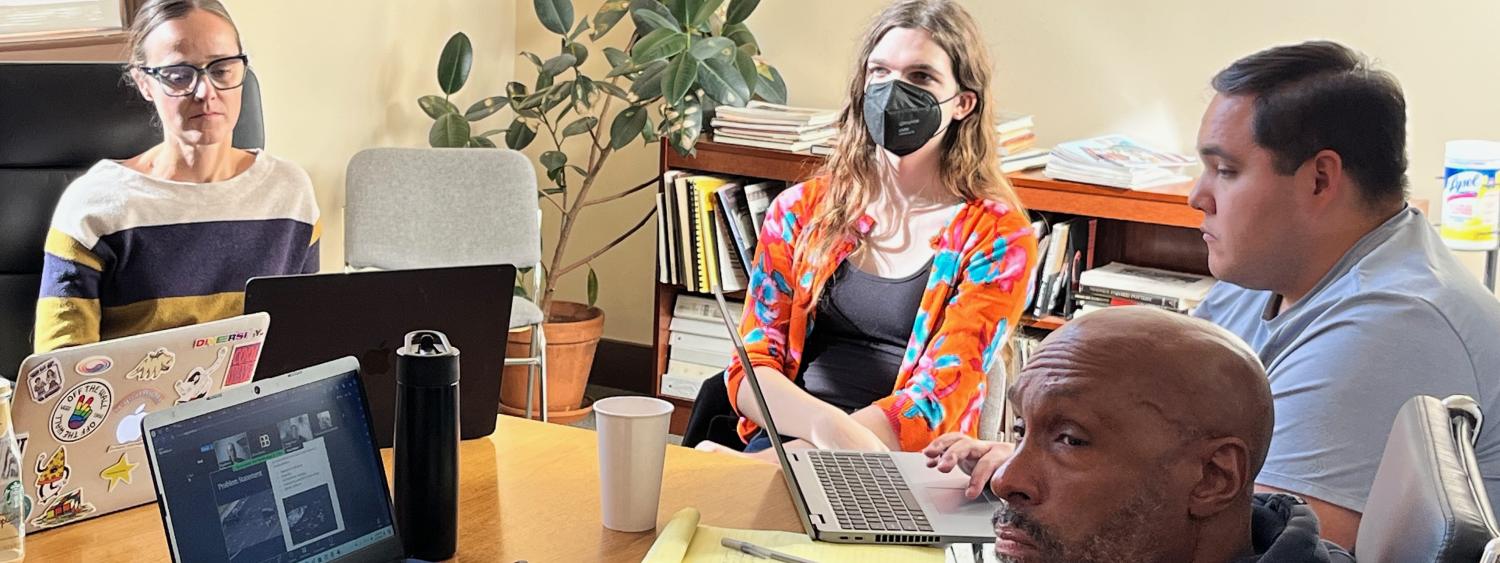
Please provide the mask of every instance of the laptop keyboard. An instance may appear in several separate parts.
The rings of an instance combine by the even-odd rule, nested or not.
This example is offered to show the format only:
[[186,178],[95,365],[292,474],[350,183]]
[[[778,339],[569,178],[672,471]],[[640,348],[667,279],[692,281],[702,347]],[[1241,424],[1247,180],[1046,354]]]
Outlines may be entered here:
[[840,526],[852,530],[931,532],[932,527],[898,470],[893,459],[889,455],[820,451],[814,450],[807,453]]

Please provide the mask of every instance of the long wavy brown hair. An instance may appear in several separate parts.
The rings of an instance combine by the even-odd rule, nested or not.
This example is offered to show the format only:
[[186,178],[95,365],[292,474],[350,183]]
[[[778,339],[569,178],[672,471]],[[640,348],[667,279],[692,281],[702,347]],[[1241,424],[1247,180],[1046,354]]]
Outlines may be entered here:
[[988,200],[1003,202],[1020,212],[1023,207],[999,168],[994,107],[989,95],[993,65],[975,21],[965,9],[952,0],[900,0],[882,11],[862,38],[848,90],[847,101],[840,114],[838,139],[834,153],[828,160],[822,173],[828,177],[828,186],[804,232],[815,235],[816,244],[801,250],[813,261],[825,260],[842,240],[861,237],[855,226],[878,191],[882,154],[865,127],[863,109],[868,60],[877,43],[893,28],[923,29],[949,55],[960,91],[974,92],[977,106],[969,115],[947,128],[942,143],[939,179],[948,192],[967,201]]

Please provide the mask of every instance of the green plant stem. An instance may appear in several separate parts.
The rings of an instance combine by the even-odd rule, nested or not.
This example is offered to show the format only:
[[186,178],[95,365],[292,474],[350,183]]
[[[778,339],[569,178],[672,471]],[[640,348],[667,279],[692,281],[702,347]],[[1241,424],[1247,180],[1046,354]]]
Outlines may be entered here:
[[539,196],[547,201],[557,208],[560,213],[565,212],[565,209],[549,194],[541,190],[537,190]]
[[[557,245],[554,249],[552,259],[546,275],[546,285],[539,305],[544,314],[550,314],[550,307],[556,288],[556,282],[560,275],[557,270],[561,263],[562,257],[570,237],[578,213],[584,208],[580,204],[568,207],[567,212],[563,215]],[[599,157],[589,159],[593,164],[588,170],[583,183],[580,187],[577,199],[582,201],[598,177],[599,170],[612,152],[612,148],[606,148],[600,152]]]
[[656,185],[660,178],[652,178],[636,186],[616,194],[580,203],[579,205],[586,207],[605,203],[623,198],[647,188]]
[[655,209],[653,208],[648,210],[638,223],[621,235],[603,247],[583,259],[568,265],[558,272],[558,275],[562,275],[589,264],[593,260],[607,252],[643,228],[655,214]]
[[[553,249],[551,263],[544,276],[544,286],[538,304],[546,317],[550,319],[550,307],[555,293],[557,281],[561,276],[557,269],[561,262],[578,214],[586,205],[576,204],[568,207],[564,199],[566,209],[563,213],[557,245]],[[587,201],[586,196],[607,159],[613,152],[613,148],[594,143],[590,150],[587,172],[575,201],[582,202]],[[601,124],[614,100],[614,96],[608,96],[600,108]],[[610,80],[613,85],[622,77],[618,76]],[[627,236],[640,228],[638,224]],[[600,255],[603,251],[594,253],[593,257]]]

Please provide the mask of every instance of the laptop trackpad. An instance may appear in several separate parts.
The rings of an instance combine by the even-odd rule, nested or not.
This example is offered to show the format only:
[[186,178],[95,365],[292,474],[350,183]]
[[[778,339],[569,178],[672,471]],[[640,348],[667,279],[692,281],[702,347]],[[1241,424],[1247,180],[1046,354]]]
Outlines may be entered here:
[[991,496],[987,493],[974,500],[966,498],[963,487],[933,486],[926,486],[920,488],[918,493],[937,514],[954,517],[977,517],[987,521],[996,510]]

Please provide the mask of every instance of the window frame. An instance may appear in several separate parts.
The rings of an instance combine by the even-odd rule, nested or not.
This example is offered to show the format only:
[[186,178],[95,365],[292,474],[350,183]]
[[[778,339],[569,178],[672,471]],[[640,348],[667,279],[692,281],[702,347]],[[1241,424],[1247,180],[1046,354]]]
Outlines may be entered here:
[[118,45],[123,47],[127,41],[130,26],[138,9],[147,0],[121,0],[122,28],[118,30],[100,31],[66,31],[43,34],[25,39],[7,40],[5,35],[0,35],[0,53],[18,51],[42,51],[54,49],[64,49],[105,45]]

